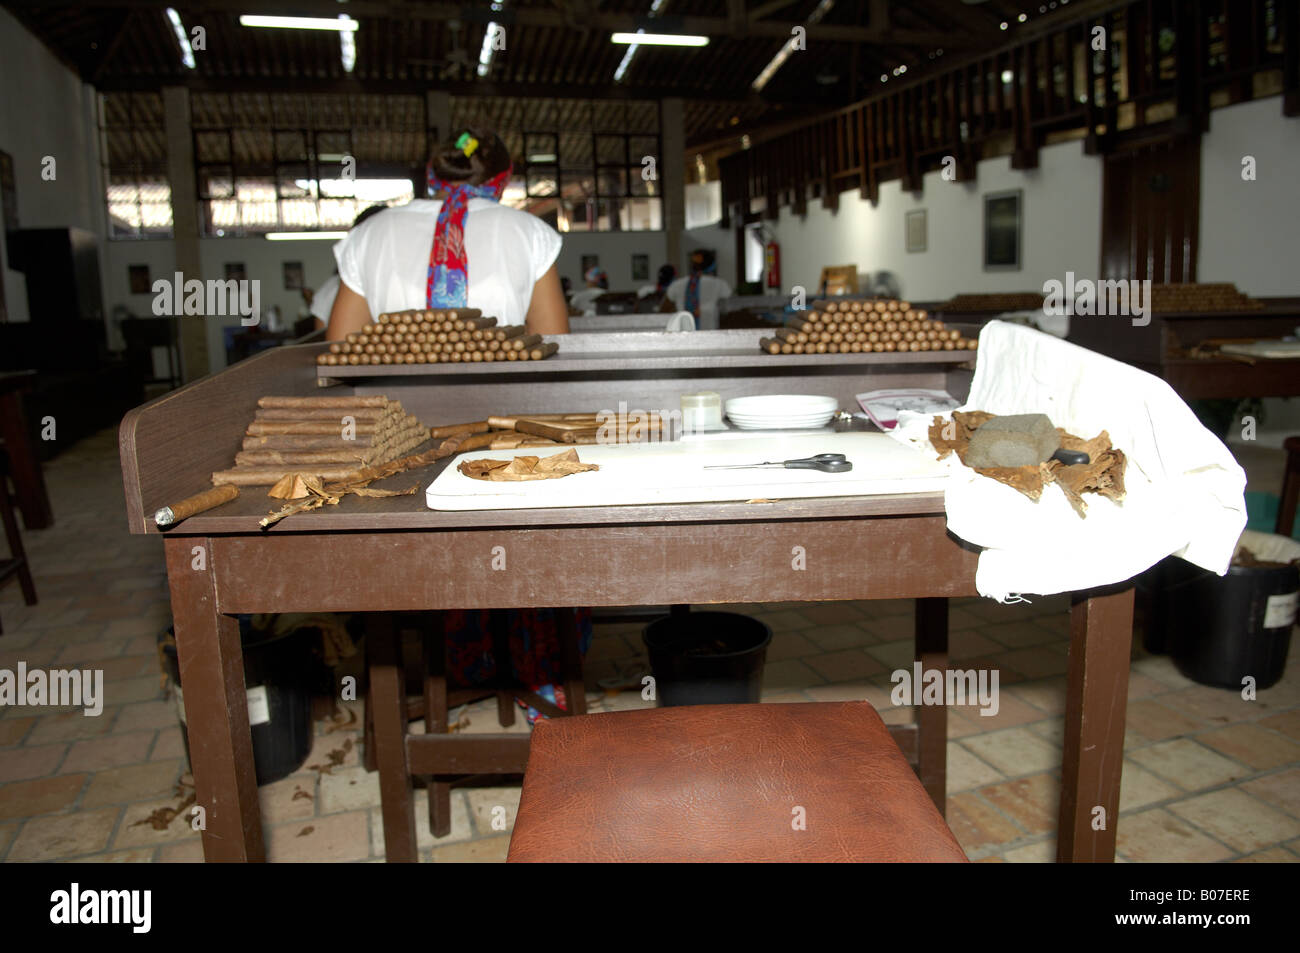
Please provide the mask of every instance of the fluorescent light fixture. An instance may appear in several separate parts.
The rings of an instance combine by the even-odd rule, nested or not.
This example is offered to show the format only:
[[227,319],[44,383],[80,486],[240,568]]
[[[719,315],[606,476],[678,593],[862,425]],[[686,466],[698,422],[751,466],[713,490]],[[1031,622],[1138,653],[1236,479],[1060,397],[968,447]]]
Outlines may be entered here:
[[610,38],[612,43],[619,44],[653,45],[695,47],[702,47],[708,45],[709,40],[708,36],[681,34],[658,34],[639,32],[637,33],[613,33]]
[[346,237],[348,233],[346,230],[336,231],[283,232],[267,232],[264,236],[267,240],[276,241],[319,240],[329,240],[338,241]]
[[[631,43],[628,48],[615,71],[614,82],[621,82],[639,47],[639,43]],[[654,18],[661,11],[667,0],[653,0],[649,16]],[[637,33],[642,35],[645,33],[644,29],[638,29]]]
[[351,73],[355,67],[356,59],[356,47],[354,33],[358,22],[345,14],[340,14],[338,18],[341,49],[341,61],[345,72]]
[[[756,92],[760,92],[775,74],[784,64],[795,49],[796,38],[792,36],[769,62],[751,84],[752,89]],[[822,0],[808,17],[808,24],[817,24],[829,10],[833,7],[835,0]]]
[[196,63],[188,36],[179,14],[175,9],[168,7],[165,12],[171,23],[179,45],[183,65],[190,69],[196,69]]
[[546,153],[542,154],[535,154],[526,156],[529,163],[555,163],[557,158],[555,154]]
[[348,17],[346,23],[341,22],[344,18],[281,16],[255,15],[240,15],[239,21],[242,26],[252,27],[299,29],[335,31],[344,30],[354,32],[359,28],[359,22]]
[[[493,46],[498,31],[504,32],[504,28],[500,26],[494,21],[489,21],[484,36],[476,72],[479,77],[486,77],[489,73],[495,50]],[[504,5],[503,0],[496,0],[489,5],[493,12],[500,12]]]

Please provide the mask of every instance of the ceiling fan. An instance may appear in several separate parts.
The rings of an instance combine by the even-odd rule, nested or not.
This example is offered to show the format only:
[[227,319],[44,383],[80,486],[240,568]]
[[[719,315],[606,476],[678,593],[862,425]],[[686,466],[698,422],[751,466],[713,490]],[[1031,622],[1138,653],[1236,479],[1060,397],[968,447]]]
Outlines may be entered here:
[[438,79],[444,81],[457,76],[456,74],[472,72],[476,61],[461,43],[462,22],[453,18],[445,23],[451,34],[451,48],[442,59],[432,59],[412,57],[407,58],[407,64],[432,67],[438,69]]

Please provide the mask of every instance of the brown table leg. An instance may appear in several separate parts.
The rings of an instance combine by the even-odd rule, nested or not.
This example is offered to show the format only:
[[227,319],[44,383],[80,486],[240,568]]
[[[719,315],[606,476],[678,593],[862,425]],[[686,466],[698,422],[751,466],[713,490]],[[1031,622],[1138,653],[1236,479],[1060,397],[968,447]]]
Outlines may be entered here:
[[[166,540],[165,548],[181,681],[184,689],[190,754],[198,806],[206,812],[203,842],[206,861],[262,862],[265,858],[238,624],[234,617],[220,613],[212,570],[211,539],[177,537]],[[202,548],[203,568],[194,568],[200,558],[195,548]]]
[[51,527],[54,520],[41,466],[31,442],[21,396],[15,389],[0,393],[0,436],[3,440],[10,460],[10,469],[20,512],[22,512],[24,527],[29,530],[41,529]]
[[[946,784],[946,732],[947,714],[946,705],[925,705],[917,703],[916,707],[918,772],[922,784],[941,814],[945,814]],[[922,665],[923,672],[935,669],[942,671],[948,668],[948,600],[944,598],[920,598],[915,600],[915,657]],[[915,686],[913,691],[919,693],[913,702],[919,702],[920,686]]]
[[[1072,607],[1062,780],[1057,847],[1057,862],[1110,862],[1114,860],[1124,742],[1126,705],[1132,635],[1133,587],[1093,591],[1085,596],[1076,593]],[[1099,807],[1104,810],[1104,818],[1095,811]]]
[[381,794],[386,860],[391,863],[406,862],[412,863],[418,860],[415,825],[413,784],[407,760],[406,743],[408,726],[405,677],[401,653],[401,642],[391,613],[370,613],[367,620],[367,640],[372,640],[369,693]]

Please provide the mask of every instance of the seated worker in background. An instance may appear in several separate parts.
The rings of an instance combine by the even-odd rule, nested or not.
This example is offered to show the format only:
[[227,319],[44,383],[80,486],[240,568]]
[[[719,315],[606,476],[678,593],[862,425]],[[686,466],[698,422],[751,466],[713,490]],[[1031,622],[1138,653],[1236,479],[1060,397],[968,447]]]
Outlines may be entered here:
[[[390,209],[359,225],[335,249],[341,281],[326,337],[335,341],[361,329],[379,313],[411,309],[473,307],[507,325],[526,324],[530,333],[568,334],[568,316],[555,263],[561,247],[561,237],[538,217],[497,204],[511,174],[511,158],[503,142],[488,130],[466,129],[436,152],[429,163],[428,182],[433,198]],[[510,658],[495,656],[488,610],[447,610],[443,615],[448,680],[458,687],[471,687],[491,681],[500,667],[512,673],[515,680],[562,708],[568,707],[562,688],[559,613],[576,613],[582,652],[591,638],[590,609],[527,608],[506,610]],[[530,724],[540,715],[528,708]]]
[[468,128],[434,154],[427,169],[430,197],[387,210],[354,228],[334,249],[341,283],[329,320],[327,340],[340,340],[363,327],[381,313],[420,308],[470,307],[497,318],[500,325],[526,324],[530,333],[557,334],[568,332],[568,316],[555,263],[562,245],[558,233],[536,216],[498,204],[511,175],[511,160],[505,144],[491,131]]
[[585,315],[596,315],[595,301],[607,291],[609,285],[608,276],[602,268],[595,266],[587,271],[584,276],[586,288],[573,294],[569,302],[572,308]]
[[[307,301],[311,315],[316,319],[315,326],[318,330],[327,326],[340,283],[337,270],[313,293],[304,290],[304,297]],[[349,229],[354,229],[363,222],[388,208],[388,205],[370,205],[357,215]]]
[[666,294],[678,310],[690,312],[696,319],[697,328],[704,330],[719,328],[718,302],[732,295],[732,289],[728,283],[716,277],[716,258],[713,252],[701,249],[691,253],[690,260],[691,273],[689,277],[679,278],[669,285]]
[[668,288],[676,277],[676,268],[671,264],[664,264],[658,271],[656,284],[643,286],[637,290],[638,300],[637,311],[641,313],[652,313],[659,310],[666,296]]

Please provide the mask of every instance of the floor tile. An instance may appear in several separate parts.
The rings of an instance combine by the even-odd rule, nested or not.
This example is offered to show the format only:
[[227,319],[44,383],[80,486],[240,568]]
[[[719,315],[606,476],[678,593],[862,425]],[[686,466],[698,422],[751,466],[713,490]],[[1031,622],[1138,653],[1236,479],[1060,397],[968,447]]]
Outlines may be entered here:
[[52,815],[28,820],[12,844],[6,857],[7,862],[45,861],[99,852],[106,848],[121,808],[110,807],[91,811],[82,811],[66,815]]
[[1133,752],[1129,757],[1143,767],[1189,792],[1203,790],[1245,777],[1250,773],[1244,766],[1190,739],[1183,738],[1159,743]]
[[1061,755],[1057,748],[1024,728],[1014,728],[987,734],[975,735],[962,739],[960,743],[985,761],[1002,771],[1005,776],[1013,777],[1050,770],[1059,766]]
[[151,800],[166,796],[173,790],[183,767],[179,761],[158,761],[107,769],[95,773],[83,799],[83,806],[96,807],[111,804],[122,804],[142,800]]
[[1196,735],[1196,740],[1258,771],[1270,770],[1291,763],[1300,762],[1300,744],[1281,734],[1270,730],[1257,723],[1241,723]]
[[271,826],[266,831],[266,848],[268,861],[289,863],[300,862],[343,862],[363,860],[371,856],[369,837],[369,815],[367,811],[358,810],[324,817],[314,817]]
[[85,784],[88,775],[55,775],[0,785],[0,820],[29,818],[44,814],[63,812],[75,802]]
[[1058,821],[1057,814],[1060,790],[1059,777],[1048,773],[999,783],[981,788],[979,793],[1026,832],[1032,834],[1043,834],[1056,830]]
[[1175,802],[1168,806],[1169,811],[1240,853],[1251,852],[1281,841],[1300,835],[1300,820],[1288,815],[1240,790],[1226,789]]
[[1190,863],[1203,863],[1223,860],[1233,855],[1231,849],[1199,831],[1175,815],[1164,809],[1153,809],[1148,811],[1120,817],[1117,829],[1117,852],[1133,862]]

